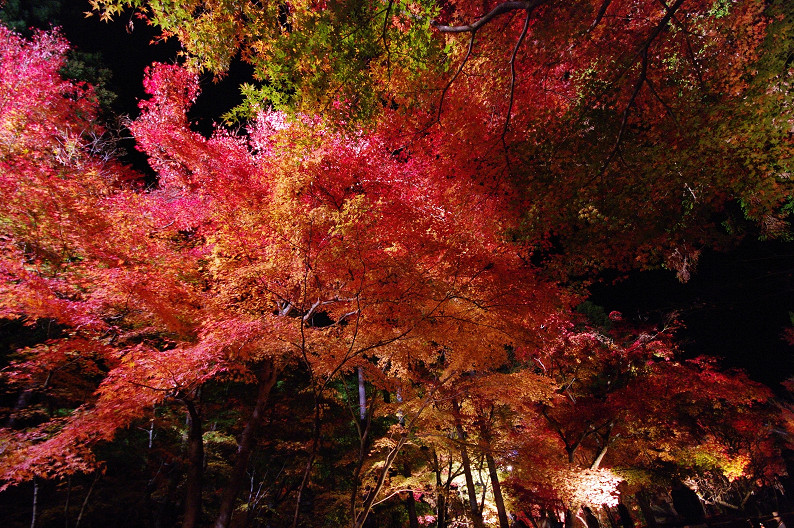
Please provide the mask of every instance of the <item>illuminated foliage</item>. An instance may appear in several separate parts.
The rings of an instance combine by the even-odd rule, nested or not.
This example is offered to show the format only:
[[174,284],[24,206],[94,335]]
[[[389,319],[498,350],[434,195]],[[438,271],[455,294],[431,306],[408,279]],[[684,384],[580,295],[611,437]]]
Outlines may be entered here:
[[[233,514],[257,515],[253,476],[248,503],[236,500],[244,480],[279,460],[284,481],[267,492],[282,525],[324,522],[303,514],[303,497],[316,483],[327,518],[359,527],[384,504],[400,503],[418,523],[419,488],[433,492],[436,518],[450,518],[453,484],[465,480],[467,510],[475,526],[483,525],[481,501],[493,497],[496,523],[506,526],[505,504],[512,499],[573,512],[582,504],[614,504],[621,478],[638,487],[673,476],[717,482],[770,483],[780,471],[768,390],[706,358],[682,359],[672,331],[636,327],[614,312],[596,326],[572,310],[597,272],[665,266],[687,281],[703,246],[722,244],[743,220],[755,222],[766,236],[787,236],[790,193],[790,60],[767,50],[790,32],[791,16],[782,5],[751,1],[739,3],[634,1],[469,3],[465,2],[161,2],[94,0],[91,6],[106,19],[129,7],[184,44],[184,65],[151,65],[143,81],[148,95],[130,129],[157,176],[152,186],[116,160],[112,141],[97,122],[93,88],[58,76],[67,44],[55,33],[39,33],[29,41],[0,28],[0,317],[56,328],[46,339],[17,351],[1,374],[6,392],[22,395],[0,429],[0,478],[4,489],[36,479],[62,479],[103,468],[102,450],[146,425],[185,439],[163,443],[167,456],[183,463],[183,522],[189,528],[217,515],[216,527],[230,526]],[[186,114],[199,95],[199,70],[223,75],[237,53],[254,66],[258,87],[244,87],[248,102],[233,114],[251,118],[237,133],[218,126],[208,138],[193,130]],[[332,477],[323,472],[334,460],[351,473]],[[308,434],[290,433],[289,412]],[[351,420],[330,424],[349,407]],[[475,490],[474,471],[486,476]]]

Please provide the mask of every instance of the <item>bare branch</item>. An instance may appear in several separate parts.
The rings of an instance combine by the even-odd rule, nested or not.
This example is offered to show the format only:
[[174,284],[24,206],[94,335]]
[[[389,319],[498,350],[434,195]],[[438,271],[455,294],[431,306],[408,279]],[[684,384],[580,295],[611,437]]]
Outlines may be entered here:
[[672,119],[678,131],[681,132],[681,128],[680,123],[676,114],[666,101],[664,101],[660,94],[657,91],[652,82],[650,78],[646,78],[646,84],[654,96],[665,109]]
[[603,18],[612,0],[604,0],[600,7],[595,19],[591,25],[588,29],[588,32],[592,31],[600,22]]
[[391,77],[391,54],[387,38],[387,31],[390,14],[394,1],[395,0],[389,0],[384,18],[384,22],[382,28],[382,35],[381,37],[386,54],[387,68],[389,80]]
[[375,502],[371,505],[374,507],[386,501],[396,495],[407,492],[411,492],[415,491],[411,488],[406,488],[402,489],[398,489],[377,502]]
[[310,308],[307,312],[303,317],[303,322],[305,322],[309,321],[314,314],[316,310],[322,303],[319,299],[310,307]]
[[627,122],[631,109],[642,86],[646,84],[647,76],[648,57],[650,46],[667,26],[679,8],[683,4],[684,0],[678,0],[670,7],[665,6],[666,14],[654,28],[644,43],[640,51],[641,59],[641,71],[634,89],[624,110],[617,138],[614,146],[599,172],[597,176],[599,177],[604,175],[615,156],[618,154],[625,130]]
[[[673,15],[672,19],[682,30],[684,36],[684,40],[686,45],[687,53],[692,64],[700,87],[703,88],[704,84],[700,63],[697,58],[691,43],[690,36],[691,32],[687,26],[677,17]],[[669,12],[672,8],[667,5],[664,0],[658,0],[661,5],[665,8],[666,12]]]
[[445,33],[456,33],[475,32],[493,19],[501,15],[512,11],[521,10],[525,10],[529,11],[549,0],[527,0],[525,1],[508,1],[498,5],[488,13],[470,24],[466,25],[453,26],[441,25],[434,21],[430,24],[439,31]]
[[644,48],[646,52],[651,44],[666,27],[679,8],[683,4],[684,0],[676,0],[676,2],[670,7],[665,6],[666,12],[665,16],[660,21],[651,33],[646,41]]
[[641,71],[632,93],[625,107],[617,137],[614,145],[611,151],[599,172],[599,176],[603,176],[620,148],[630,112],[631,109],[639,92],[646,80],[648,59],[647,46],[642,51]]
[[446,94],[463,69],[469,58],[472,52],[476,32],[472,32],[469,43],[468,50],[455,74],[445,86],[442,92],[440,100],[437,118],[436,122],[440,122],[443,104]]
[[524,25],[518,40],[517,40],[510,58],[511,79],[510,86],[509,101],[507,113],[502,135],[503,143],[509,127],[514,99],[516,75],[515,61],[517,53],[527,34],[531,16],[531,10],[527,10]]
[[292,303],[288,301],[285,300],[279,310],[279,316],[283,317],[287,316],[291,312],[294,307]]

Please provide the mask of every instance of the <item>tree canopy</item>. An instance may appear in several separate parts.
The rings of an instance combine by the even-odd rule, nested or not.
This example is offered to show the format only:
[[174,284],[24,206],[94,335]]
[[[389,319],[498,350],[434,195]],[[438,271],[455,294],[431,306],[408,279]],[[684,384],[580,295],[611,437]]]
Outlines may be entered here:
[[[586,303],[588,288],[604,270],[632,271],[663,266],[686,282],[695,271],[701,250],[728,247],[750,230],[787,241],[792,200],[792,8],[786,2],[659,0],[457,2],[353,1],[300,2],[91,0],[87,14],[153,24],[183,47],[176,64],[152,64],[146,71],[139,115],[124,125],[149,161],[154,178],[123,164],[113,131],[102,123],[95,87],[62,75],[68,44],[56,29],[24,37],[0,25],[0,317],[9,324],[47,329],[46,335],[20,342],[2,360],[3,413],[0,434],[0,497],[33,487],[33,524],[75,518],[72,488],[84,497],[77,524],[101,478],[109,491],[126,479],[138,482],[149,507],[129,518],[134,525],[368,526],[375,522],[446,526],[464,516],[475,526],[510,526],[509,515],[562,518],[572,527],[581,506],[614,507],[636,493],[633,509],[652,525],[647,493],[686,482],[712,503],[742,508],[781,479],[789,416],[776,407],[770,390],[710,358],[687,355],[677,342],[675,315],[662,328]],[[221,79],[236,59],[252,64],[255,78],[240,88],[246,99],[206,136],[196,131],[187,114],[200,95],[202,71]],[[40,485],[66,501],[61,514],[37,504]],[[102,522],[104,497],[89,515]]]

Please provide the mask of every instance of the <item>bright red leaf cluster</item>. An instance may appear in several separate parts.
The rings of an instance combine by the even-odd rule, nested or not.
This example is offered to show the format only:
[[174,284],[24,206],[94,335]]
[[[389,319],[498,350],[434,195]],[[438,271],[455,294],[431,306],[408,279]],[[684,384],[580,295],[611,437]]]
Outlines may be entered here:
[[[467,515],[478,528],[492,516],[504,528],[511,499],[574,514],[583,503],[616,505],[620,482],[634,491],[675,475],[738,486],[772,482],[781,471],[773,432],[780,418],[769,408],[770,390],[705,358],[683,360],[672,331],[636,326],[614,311],[597,323],[573,311],[593,273],[604,268],[632,269],[664,264],[684,281],[695,268],[699,248],[725,238],[711,223],[735,202],[770,235],[784,231],[789,180],[782,166],[791,147],[789,113],[769,117],[784,78],[760,73],[769,28],[780,22],[763,3],[604,1],[581,4],[535,1],[488,5],[452,1],[441,6],[392,2],[372,16],[380,32],[361,36],[372,56],[367,60],[350,50],[350,73],[375,90],[358,102],[346,87],[329,101],[339,71],[318,58],[292,57],[300,29],[308,49],[324,49],[323,27],[350,22],[338,6],[291,6],[269,48],[246,24],[257,20],[249,5],[223,30],[243,32],[230,45],[246,47],[246,58],[282,57],[308,78],[282,93],[305,97],[328,82],[318,100],[328,102],[338,120],[326,119],[303,99],[292,114],[259,106],[244,132],[219,128],[208,138],[191,129],[187,114],[200,92],[198,74],[182,66],[155,64],[145,74],[146,99],[129,128],[158,176],[153,186],[116,160],[111,136],[99,125],[92,87],[60,79],[67,44],[55,33],[39,33],[28,41],[0,26],[0,317],[53,327],[48,339],[19,350],[1,374],[7,390],[21,395],[0,432],[0,490],[35,479],[62,479],[103,466],[95,451],[145,421],[151,447],[157,408],[188,416],[185,423],[169,418],[169,428],[181,431],[184,466],[184,526],[197,526],[210,507],[202,508],[206,449],[233,437],[237,447],[213,496],[217,527],[229,526],[258,444],[268,440],[298,457],[306,469],[290,468],[299,484],[273,496],[293,503],[296,526],[316,460],[334,444],[322,434],[326,414],[349,407],[359,444],[339,456],[352,475],[344,502],[333,489],[319,499],[331,510],[343,502],[347,523],[360,528],[379,504],[395,496],[415,510],[420,488],[430,492],[439,525],[456,500],[452,490],[466,488]],[[163,14],[158,4],[150,12],[165,29],[202,48],[194,63],[222,61],[230,41],[211,46],[221,28],[193,25],[179,9]],[[272,398],[312,398],[310,442],[277,442]],[[417,52],[406,65],[443,57],[443,67],[392,79],[390,62],[415,44]],[[225,5],[196,2],[196,20],[229,20]],[[219,386],[256,386],[227,410]],[[494,502],[491,512],[477,496],[475,470]],[[352,403],[347,381],[358,381],[358,407]],[[380,100],[381,108],[356,109],[366,101]],[[216,414],[210,431],[203,412]],[[770,149],[753,148],[764,138]],[[752,123],[758,107],[763,123]]]

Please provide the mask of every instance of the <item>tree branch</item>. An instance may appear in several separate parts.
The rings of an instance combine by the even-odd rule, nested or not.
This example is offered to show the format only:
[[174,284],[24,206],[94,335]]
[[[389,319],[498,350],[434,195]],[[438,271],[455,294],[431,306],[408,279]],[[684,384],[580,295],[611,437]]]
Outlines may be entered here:
[[[672,19],[682,30],[684,37],[684,41],[686,45],[688,55],[692,64],[700,87],[703,88],[704,84],[702,73],[699,61],[698,61],[691,43],[689,36],[691,32],[681,20],[677,17],[673,15]],[[666,12],[670,11],[671,7],[668,6],[664,0],[658,0],[661,5],[665,8]]]
[[647,45],[642,51],[641,71],[634,89],[624,110],[619,130],[615,143],[608,156],[604,162],[598,176],[603,176],[620,148],[630,112],[631,109],[640,90],[645,82],[647,74],[648,54]]
[[508,130],[511,117],[512,109],[514,102],[514,96],[516,76],[515,61],[517,53],[527,34],[531,16],[531,11],[529,8],[526,12],[525,21],[519,39],[517,40],[510,58],[511,79],[510,86],[509,103],[505,122],[502,134],[502,138],[503,144]]
[[434,21],[430,22],[432,26],[442,33],[456,33],[475,32],[493,19],[501,15],[512,11],[521,10],[525,10],[530,11],[540,5],[547,2],[549,0],[527,0],[525,1],[508,1],[498,5],[488,13],[470,24],[466,25],[453,26],[441,25]]
[[683,3],[685,0],[677,0],[672,6],[668,7],[663,4],[666,10],[666,14],[660,21],[649,36],[643,48],[647,51],[651,44],[665,28]]
[[681,128],[680,123],[676,114],[666,101],[665,102],[659,93],[658,93],[650,79],[646,78],[646,84],[654,96],[665,109],[672,119],[679,133],[681,132]]
[[456,72],[444,88],[441,95],[436,122],[440,122],[444,99],[449,89],[462,71],[472,52],[476,32],[472,32],[467,52],[464,58]]
[[604,175],[615,156],[619,151],[625,129],[630,111],[643,84],[646,84],[649,49],[654,40],[658,37],[668,24],[685,0],[677,0],[672,6],[668,7],[663,4],[666,10],[665,15],[656,26],[645,41],[640,51],[641,58],[641,71],[634,89],[624,110],[621,123],[616,141],[614,146],[601,168],[597,176],[600,177]]
[[604,16],[612,0],[604,0],[600,7],[595,19],[591,25],[588,29],[588,32],[590,32],[600,23]]
[[394,0],[389,0],[384,17],[384,22],[382,28],[382,35],[381,37],[386,54],[388,77],[391,80],[391,54],[387,38],[387,31],[390,13],[394,2]]

